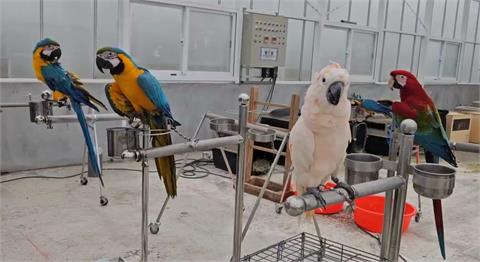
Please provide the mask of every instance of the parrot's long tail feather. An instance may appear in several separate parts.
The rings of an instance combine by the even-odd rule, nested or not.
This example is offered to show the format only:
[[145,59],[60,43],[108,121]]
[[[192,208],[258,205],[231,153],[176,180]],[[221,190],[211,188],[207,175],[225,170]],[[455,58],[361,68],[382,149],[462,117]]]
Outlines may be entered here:
[[100,180],[102,186],[105,186],[104,185],[100,168],[97,156],[96,148],[95,148],[89,131],[87,122],[83,111],[80,104],[77,102],[72,100],[71,104],[76,114],[82,130],[88,150],[89,163],[90,162],[91,163],[95,173],[97,174]]
[[[175,160],[173,155],[164,157],[156,158],[155,157],[155,161],[159,178],[163,180],[168,196],[172,197],[172,198],[176,196],[177,192],[176,179],[176,175]],[[154,135],[151,143],[153,147],[160,147],[173,144],[172,143],[170,134]],[[150,125],[152,129],[156,129],[157,130],[166,128],[166,125],[160,125],[155,121],[151,121]]]
[[446,258],[445,245],[444,234],[444,230],[442,208],[441,200],[439,199],[433,199],[434,215],[437,234],[437,236],[441,253],[442,256],[445,261]]
[[456,162],[456,158],[451,149],[447,141],[442,139],[441,141],[432,142],[424,145],[424,148],[429,151],[435,155],[440,157],[446,161],[451,165],[455,167],[459,167],[458,166]]
[[96,104],[100,106],[106,110],[108,110],[106,106],[99,100],[91,95],[89,95],[89,99],[95,103]]

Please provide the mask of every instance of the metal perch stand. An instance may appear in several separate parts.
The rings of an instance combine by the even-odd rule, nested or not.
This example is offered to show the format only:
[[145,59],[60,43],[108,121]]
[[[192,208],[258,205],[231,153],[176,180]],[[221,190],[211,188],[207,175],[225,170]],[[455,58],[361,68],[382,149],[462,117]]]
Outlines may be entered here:
[[[395,133],[393,139],[390,149],[389,156],[389,160],[383,160],[382,167],[388,170],[387,178],[367,182],[358,184],[352,186],[356,197],[360,197],[383,192],[386,192],[385,207],[384,228],[382,237],[380,258],[383,260],[397,262],[399,258],[399,252],[401,240],[401,232],[403,221],[403,216],[406,199],[408,180],[410,174],[414,175],[413,183],[415,191],[421,195],[427,197],[434,199],[439,199],[448,197],[453,191],[455,170],[448,167],[435,164],[410,166],[411,154],[414,136],[417,126],[413,120],[407,119],[402,122],[400,128],[401,133]],[[285,206],[286,211],[289,215],[296,216],[303,214],[303,212],[315,209],[323,206],[312,194],[305,194],[301,196],[293,196],[287,199]],[[343,189],[337,188],[333,190],[321,193],[327,205],[339,203],[345,200],[344,196],[347,192]],[[461,145],[462,149],[472,151],[476,149],[466,145]],[[398,162],[396,160],[397,152],[399,153]],[[344,261],[341,259],[334,261]]]
[[[160,220],[162,217],[170,200],[170,196],[167,196],[159,212],[155,221],[149,224],[149,229],[152,234],[158,234],[160,225]],[[202,117],[194,132],[193,137],[189,138],[184,135],[180,135],[179,131],[174,131],[177,133],[183,138],[191,142],[197,141],[197,137],[203,124],[207,117],[207,112]],[[177,182],[180,177],[183,177],[183,173],[186,163],[188,157],[188,153],[184,153],[183,161],[177,176]],[[220,148],[221,152],[228,170],[231,177],[233,177],[232,172],[224,151],[222,146]],[[211,124],[212,126],[212,121]]]
[[[53,115],[53,107],[58,105],[56,101],[49,100],[51,94],[47,91],[42,92],[42,101],[38,102],[29,102],[26,107],[29,107],[30,115],[30,121],[37,124],[46,124],[47,128],[52,129],[54,123],[71,123],[78,122],[77,115]],[[94,114],[92,110],[90,109],[88,114],[84,114],[89,127],[93,133],[93,138],[95,147],[98,153],[98,142],[96,122],[105,121],[114,121],[121,120],[124,118],[116,114]],[[89,182],[84,176],[86,162],[88,158],[86,155],[87,151],[86,148],[86,144],[84,144],[82,159],[82,165],[80,179],[81,185],[85,185]],[[100,203],[103,207],[108,204],[108,199],[103,195],[101,186],[99,186],[100,198]],[[10,104],[3,107],[24,107],[24,104]],[[99,155],[97,153],[97,161],[101,169],[101,167]]]
[[142,209],[141,232],[141,262],[148,261],[148,193],[149,189],[148,178],[148,159],[153,158],[198,151],[203,151],[218,147],[229,145],[239,145],[238,152],[239,158],[236,193],[235,218],[234,254],[238,254],[237,262],[240,257],[240,248],[237,244],[237,239],[241,240],[241,223],[243,196],[243,174],[243,163],[244,141],[246,126],[246,117],[248,106],[248,95],[242,94],[239,98],[240,106],[239,122],[240,134],[226,137],[208,139],[193,141],[156,148],[145,148],[148,142],[149,135],[144,134],[143,139],[144,145],[144,149],[129,155],[142,162]]

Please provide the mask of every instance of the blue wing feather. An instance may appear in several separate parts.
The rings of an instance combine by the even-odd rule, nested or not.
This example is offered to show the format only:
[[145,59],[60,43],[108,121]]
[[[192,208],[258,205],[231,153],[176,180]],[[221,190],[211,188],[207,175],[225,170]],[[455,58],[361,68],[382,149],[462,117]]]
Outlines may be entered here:
[[92,138],[90,134],[85,116],[81,107],[81,102],[93,108],[98,111],[97,107],[89,101],[87,92],[80,88],[75,88],[73,81],[66,71],[58,64],[51,64],[42,68],[41,71],[46,83],[49,88],[55,91],[59,91],[66,95],[70,98],[72,106],[76,114],[82,130],[88,150],[88,155],[90,163],[93,163],[94,170],[99,176],[102,186],[104,185],[101,173],[99,161],[95,147]]
[[92,163],[92,168],[93,166],[94,171],[98,176],[102,185],[103,186],[104,186],[104,182],[103,181],[100,167],[99,160],[97,157],[97,153],[91,136],[90,133],[86,119],[80,104],[76,101],[72,101],[72,107],[77,115],[77,118],[80,124],[82,132],[84,136],[88,151],[89,162]]
[[163,115],[165,117],[173,120],[173,118],[170,107],[168,103],[167,99],[159,82],[148,70],[144,69],[144,73],[138,77],[137,82],[142,89],[150,100],[154,103],[156,107]]
[[368,110],[384,114],[390,116],[392,111],[391,107],[388,107],[379,103],[379,102],[370,99],[366,99],[362,101],[361,106],[362,107]]
[[73,81],[69,75],[68,72],[63,69],[60,64],[51,64],[42,68],[41,71],[46,83],[49,88],[55,91],[59,91],[68,96],[72,100],[82,103],[98,111],[98,107],[91,102],[89,98],[88,93],[83,89],[75,87]]

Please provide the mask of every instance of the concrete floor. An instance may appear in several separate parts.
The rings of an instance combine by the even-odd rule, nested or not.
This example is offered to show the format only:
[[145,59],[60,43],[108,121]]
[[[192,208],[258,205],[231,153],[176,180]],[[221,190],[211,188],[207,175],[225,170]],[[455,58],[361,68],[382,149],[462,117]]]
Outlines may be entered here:
[[[105,171],[105,195],[110,199],[107,207],[100,207],[98,200],[98,181],[91,177],[87,186],[80,186],[78,177],[67,179],[27,179],[0,184],[0,208],[1,212],[0,235],[0,261],[91,261],[123,255],[128,261],[138,261],[140,244],[140,201],[141,177],[139,172],[119,171]],[[158,235],[149,235],[150,261],[229,261],[232,248],[234,193],[231,180],[211,175],[203,179],[180,179],[178,189],[179,195],[169,206],[162,221]],[[444,218],[448,261],[480,261],[480,213],[478,204],[480,199],[480,167],[478,155],[462,153],[456,153],[461,166],[458,170],[454,194],[444,201]],[[312,223],[299,225],[296,218],[288,216],[284,211],[280,216],[274,212],[274,202],[263,201],[243,245],[243,255],[248,254],[303,231],[315,233]],[[412,221],[409,231],[402,237],[401,254],[409,261],[442,261],[438,247],[433,219],[431,200],[423,199],[423,218],[418,224]],[[357,228],[350,213],[344,212],[329,216],[318,216],[323,237],[376,254],[380,253],[377,241]],[[159,181],[156,174],[150,174],[150,221],[154,220],[165,197],[163,186]],[[32,175],[65,176],[80,172],[80,166],[20,172],[2,176],[1,181],[13,178]],[[104,168],[141,168],[138,162],[125,162],[115,163],[105,162]],[[249,213],[256,197],[246,194],[245,199],[246,208],[245,219]],[[408,201],[416,205],[416,196],[410,184]],[[213,172],[224,173],[220,170],[212,168]]]

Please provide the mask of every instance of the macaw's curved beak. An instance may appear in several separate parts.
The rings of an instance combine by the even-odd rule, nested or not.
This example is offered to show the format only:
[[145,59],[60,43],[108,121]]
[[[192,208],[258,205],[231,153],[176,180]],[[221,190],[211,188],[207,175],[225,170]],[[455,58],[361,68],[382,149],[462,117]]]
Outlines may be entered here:
[[388,81],[387,84],[387,85],[393,92],[394,84],[395,86],[395,81],[393,76],[391,76]]
[[59,60],[62,54],[61,48],[56,48],[58,49],[53,50],[50,56],[51,57],[55,60]]
[[333,105],[337,105],[338,104],[345,84],[344,83],[340,81],[336,81],[329,86],[327,92],[327,99],[329,103]]
[[46,60],[51,62],[59,60],[62,54],[60,47],[55,47],[52,49],[53,48],[48,49],[44,49],[41,53],[41,57]]
[[97,68],[98,68],[100,72],[104,73],[103,69],[109,69],[113,68],[113,66],[109,61],[104,59],[99,56],[96,57],[96,62]]
[[387,84],[389,88],[393,91],[394,87],[396,89],[401,89],[403,87],[400,83],[399,84],[397,80],[395,80],[395,76],[393,74],[388,81],[388,84]]

